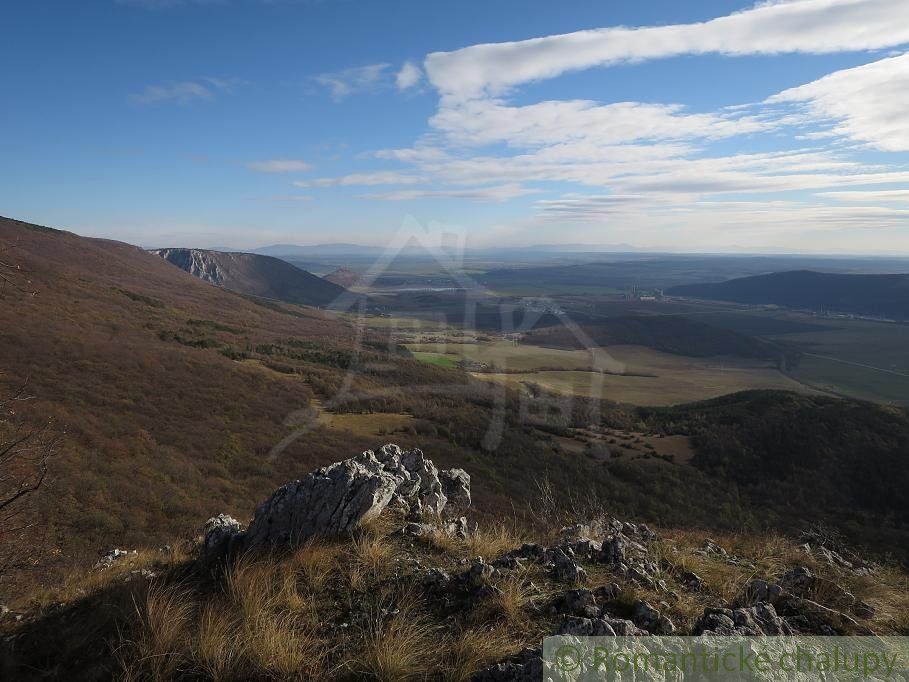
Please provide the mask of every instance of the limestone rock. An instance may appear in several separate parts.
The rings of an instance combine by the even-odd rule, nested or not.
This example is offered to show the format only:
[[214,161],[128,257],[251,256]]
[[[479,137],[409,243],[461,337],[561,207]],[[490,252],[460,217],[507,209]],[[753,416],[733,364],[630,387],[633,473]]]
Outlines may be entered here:
[[469,476],[460,470],[440,471],[419,449],[404,451],[396,445],[388,444],[375,451],[366,451],[357,457],[337,462],[307,475],[302,479],[282,486],[267,500],[259,505],[245,536],[246,547],[296,545],[319,535],[331,535],[349,531],[377,516],[392,502],[419,511],[420,518],[425,512],[440,517],[449,502],[441,481],[445,481],[459,505],[469,504]]
[[635,606],[633,616],[633,620],[636,625],[649,632],[656,635],[670,635],[675,631],[675,627],[671,620],[657,609],[644,600],[639,600]]

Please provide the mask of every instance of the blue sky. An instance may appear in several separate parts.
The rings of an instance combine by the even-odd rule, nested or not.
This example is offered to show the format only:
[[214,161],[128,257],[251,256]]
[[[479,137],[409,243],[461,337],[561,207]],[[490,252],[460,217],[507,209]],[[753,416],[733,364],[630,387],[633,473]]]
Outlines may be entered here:
[[474,246],[550,243],[628,244],[674,250],[787,249],[800,252],[909,252],[909,4],[903,0],[791,0],[753,4],[713,0],[635,3],[620,2],[265,0],[33,0],[0,5],[5,45],[0,81],[5,101],[0,118],[0,214],[149,246],[256,246],[270,243],[385,242],[410,220],[459,232]]

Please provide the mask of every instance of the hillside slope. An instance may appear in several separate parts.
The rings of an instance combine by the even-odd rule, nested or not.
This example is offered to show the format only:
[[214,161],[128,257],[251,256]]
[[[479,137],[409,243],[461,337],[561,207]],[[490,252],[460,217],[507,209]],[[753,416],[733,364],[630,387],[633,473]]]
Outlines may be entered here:
[[822,311],[881,316],[898,319],[909,319],[909,274],[837,274],[800,270],[774,273],[736,279],[718,283],[683,285],[671,288],[666,293],[676,296],[727,301],[749,304],[771,304],[794,308],[805,308]]
[[[542,484],[560,491],[565,503],[585,503],[649,522],[720,529],[798,528],[810,519],[841,527],[859,542],[881,551],[909,548],[904,504],[898,495],[874,496],[878,479],[861,478],[849,491],[849,505],[812,506],[810,494],[798,499],[789,493],[826,470],[828,459],[849,472],[872,451],[878,476],[882,466],[892,466],[891,481],[905,480],[906,412],[846,401],[788,403],[785,393],[763,396],[759,418],[747,420],[753,395],[732,410],[723,400],[689,406],[683,411],[638,410],[605,402],[541,394],[533,399],[473,379],[464,372],[421,363],[396,347],[393,339],[371,331],[358,343],[354,328],[314,309],[249,298],[206,284],[140,248],[3,219],[0,223],[0,244],[5,260],[20,264],[21,286],[0,286],[0,396],[8,395],[25,382],[32,399],[16,405],[15,414],[0,414],[0,430],[52,420],[65,436],[42,496],[29,517],[35,524],[25,545],[36,550],[29,581],[49,581],[72,565],[90,565],[110,547],[156,547],[192,532],[200,520],[220,511],[250,509],[275,486],[335,460],[339,452],[358,452],[391,434],[404,445],[432,451],[439,466],[466,468],[475,479],[474,513],[496,522],[506,514],[523,518]],[[707,458],[705,467],[654,459],[597,461],[560,447],[576,431],[605,427],[662,434],[687,433]],[[712,464],[746,455],[748,463],[774,471],[775,434],[787,434],[792,423],[805,430],[794,443],[810,443],[815,423],[824,425],[823,447],[806,460],[806,468],[753,489],[738,470]],[[829,417],[832,409],[854,411],[861,419]],[[341,425],[335,429],[321,419],[328,409]],[[0,579],[0,599],[10,586]]]
[[[332,448],[359,440],[326,432],[313,444],[293,443],[275,463],[263,460],[272,446],[287,434],[286,416],[308,406],[315,385],[343,372],[318,361],[350,343],[352,329],[313,309],[270,303],[266,306],[201,281],[140,248],[119,242],[89,238],[0,218],[0,243],[4,260],[20,266],[18,282],[0,288],[0,398],[23,386],[33,399],[17,404],[13,420],[0,415],[0,443],[7,429],[54,420],[56,433],[65,434],[60,451],[51,463],[45,494],[36,512],[43,562],[90,562],[111,543],[152,543],[177,530],[190,515],[204,514],[227,500],[251,501],[272,484],[291,473],[301,460],[313,464],[330,459]],[[311,382],[273,371],[250,358],[257,346],[287,339],[309,348]]]
[[178,248],[164,248],[153,252],[170,263],[205,281],[243,294],[312,306],[326,306],[339,301],[347,293],[344,288],[326,279],[312,274],[276,257],[265,255]]

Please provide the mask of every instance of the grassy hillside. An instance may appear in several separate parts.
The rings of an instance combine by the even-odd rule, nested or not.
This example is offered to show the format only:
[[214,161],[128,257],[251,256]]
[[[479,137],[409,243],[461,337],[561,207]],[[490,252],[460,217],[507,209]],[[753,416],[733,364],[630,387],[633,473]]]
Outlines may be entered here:
[[245,253],[223,252],[195,249],[167,248],[154,252],[170,263],[203,280],[242,294],[313,306],[323,306],[340,302],[347,292],[345,288],[328,279],[318,277],[283,260],[271,256]]
[[805,308],[825,311],[880,316],[899,319],[909,319],[909,274],[840,274],[805,271],[789,271],[741,278],[719,283],[685,285],[674,287],[667,292],[672,295],[754,304],[772,304],[795,308]]
[[[614,512],[666,526],[691,525],[715,528],[793,527],[804,522],[804,506],[785,505],[785,495],[759,500],[734,468],[626,461],[600,462],[561,451],[556,440],[573,428],[601,427],[690,432],[708,460],[714,451],[733,459],[743,443],[754,462],[771,461],[776,447],[771,430],[755,420],[737,428],[722,400],[669,411],[642,411],[605,402],[542,394],[527,395],[477,381],[460,370],[422,363],[375,330],[357,342],[353,328],[313,309],[243,297],[201,281],[136,247],[3,220],[0,233],[5,259],[20,263],[20,286],[0,288],[0,391],[7,395],[28,380],[27,392],[34,397],[0,419],[3,432],[53,419],[62,440],[23,544],[39,550],[27,579],[51,581],[74,565],[88,566],[111,547],[153,547],[194,532],[201,520],[219,512],[243,514],[280,484],[347,454],[390,440],[429,451],[439,465],[469,469],[476,485],[475,513],[482,517],[521,516],[545,479],[567,499],[602,500]],[[883,411],[872,421],[825,420],[824,444],[836,462],[858,464],[875,444],[876,461],[892,463],[894,482],[906,473],[905,441],[889,436],[905,428],[905,413]],[[818,507],[815,512],[833,525],[841,522],[874,547],[909,546],[909,537],[898,521],[902,502],[894,495],[875,496],[877,480],[859,479],[852,509]],[[791,418],[805,430],[801,445],[810,441],[814,408],[788,412],[786,394],[770,394],[768,412],[782,425]],[[373,419],[385,432],[330,427],[325,420],[313,420],[314,398],[321,409]],[[825,471],[822,458],[806,462],[810,471]],[[286,445],[275,458],[268,455],[282,441]],[[844,401],[842,410],[864,410]]]

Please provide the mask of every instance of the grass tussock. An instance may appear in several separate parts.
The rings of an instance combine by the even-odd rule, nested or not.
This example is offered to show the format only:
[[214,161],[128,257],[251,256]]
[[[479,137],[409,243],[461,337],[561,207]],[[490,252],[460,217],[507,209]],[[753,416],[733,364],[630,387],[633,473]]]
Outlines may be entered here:
[[491,524],[484,528],[478,528],[463,539],[455,537],[443,530],[438,531],[430,536],[430,542],[433,547],[447,554],[463,558],[471,558],[479,556],[490,559],[498,557],[510,550],[520,547],[525,541],[522,534],[515,526],[500,522]]

